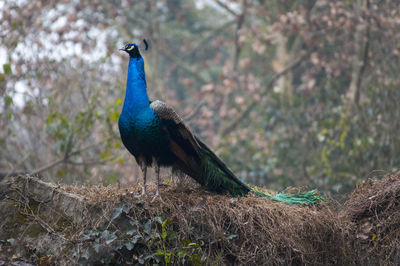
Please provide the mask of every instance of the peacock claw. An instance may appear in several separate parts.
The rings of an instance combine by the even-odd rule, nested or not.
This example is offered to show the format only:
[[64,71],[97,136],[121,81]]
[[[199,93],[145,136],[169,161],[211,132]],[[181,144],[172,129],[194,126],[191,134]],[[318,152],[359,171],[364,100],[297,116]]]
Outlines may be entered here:
[[146,190],[145,186],[144,188],[143,186],[142,191],[141,193],[136,193],[134,196],[134,198],[139,198],[143,197],[147,195]]
[[153,198],[151,202],[154,202],[157,198],[163,203],[165,203],[160,194],[158,193],[156,193]]

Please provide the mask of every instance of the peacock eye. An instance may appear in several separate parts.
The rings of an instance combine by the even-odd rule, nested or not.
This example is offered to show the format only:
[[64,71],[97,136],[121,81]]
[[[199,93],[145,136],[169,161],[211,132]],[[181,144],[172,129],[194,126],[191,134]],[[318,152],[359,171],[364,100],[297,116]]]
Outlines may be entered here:
[[129,51],[130,51],[134,49],[134,45],[132,45],[126,49],[128,50]]

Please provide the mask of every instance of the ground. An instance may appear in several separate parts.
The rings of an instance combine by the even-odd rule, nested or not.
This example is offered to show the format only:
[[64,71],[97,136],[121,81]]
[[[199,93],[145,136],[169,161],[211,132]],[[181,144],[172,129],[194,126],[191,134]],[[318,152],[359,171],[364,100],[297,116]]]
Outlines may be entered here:
[[47,265],[52,264],[62,265],[107,263],[118,264],[186,264],[190,265],[213,264],[306,265],[356,265],[373,264],[398,265],[400,261],[400,212],[400,172],[378,180],[368,180],[351,194],[349,200],[342,205],[329,200],[310,206],[287,205],[251,195],[239,198],[213,194],[194,186],[184,187],[162,185],[161,192],[164,201],[151,201],[155,188],[150,185],[148,197],[134,198],[133,193],[140,191],[141,187],[120,188],[116,186],[100,187],[82,187],[51,184],[29,175],[13,177],[0,182],[0,217],[6,217],[0,221],[0,265],[12,262]]

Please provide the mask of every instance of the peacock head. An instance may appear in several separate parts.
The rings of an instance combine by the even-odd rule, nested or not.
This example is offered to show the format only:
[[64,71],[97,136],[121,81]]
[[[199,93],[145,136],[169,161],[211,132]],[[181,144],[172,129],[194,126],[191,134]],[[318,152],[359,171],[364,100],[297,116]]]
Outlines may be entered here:
[[[126,52],[130,55],[130,57],[136,58],[140,58],[141,56],[139,49],[139,46],[135,43],[129,43],[119,50],[122,50]],[[143,40],[143,42],[145,46],[145,50],[148,50],[148,44],[146,40]]]
[[136,58],[140,58],[141,56],[140,54],[138,45],[134,43],[128,43],[130,44],[126,44],[123,48],[119,49],[128,53],[130,57]]

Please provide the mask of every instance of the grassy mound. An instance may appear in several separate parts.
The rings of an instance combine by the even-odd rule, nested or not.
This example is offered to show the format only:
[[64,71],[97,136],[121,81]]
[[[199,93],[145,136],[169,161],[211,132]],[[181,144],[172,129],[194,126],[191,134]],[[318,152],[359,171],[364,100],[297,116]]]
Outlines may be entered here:
[[352,234],[356,236],[355,247],[357,252],[357,256],[360,262],[364,262],[370,264],[380,264],[386,265],[388,264],[399,265],[400,261],[400,172],[387,176],[381,180],[367,180],[362,186],[358,188],[352,193],[350,199],[344,204],[344,208],[339,215],[344,217],[353,223],[352,230]]
[[0,217],[7,217],[0,222],[0,263],[21,260],[32,263],[77,264],[111,263],[118,264],[220,264],[301,265],[305,264],[318,265],[394,264],[399,264],[399,232],[400,174],[389,176],[380,181],[369,181],[354,192],[343,207],[325,203],[320,205],[306,206],[287,205],[251,196],[240,198],[211,194],[199,188],[192,187],[184,189],[172,186],[162,186],[161,193],[164,201],[151,201],[155,187],[150,186],[148,196],[140,199],[132,197],[141,187],[122,189],[115,186],[101,187],[80,187],[56,185],[47,183],[30,176],[19,176],[2,183],[0,187]]

